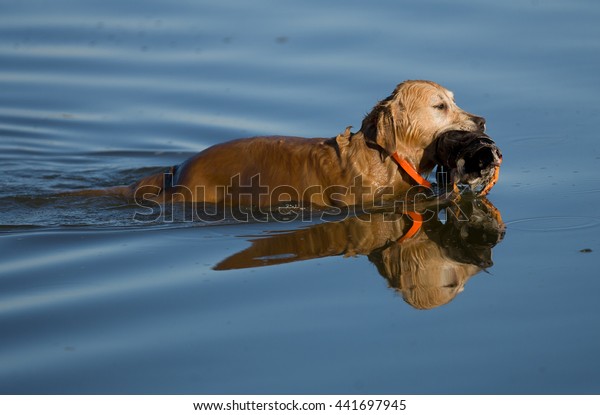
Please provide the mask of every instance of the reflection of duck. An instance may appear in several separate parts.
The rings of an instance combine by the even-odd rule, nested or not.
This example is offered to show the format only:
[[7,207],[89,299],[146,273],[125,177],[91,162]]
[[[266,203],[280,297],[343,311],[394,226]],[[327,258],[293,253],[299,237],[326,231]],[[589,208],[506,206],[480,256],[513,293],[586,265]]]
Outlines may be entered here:
[[215,266],[215,270],[225,270],[266,266],[337,255],[366,255],[375,265],[380,274],[388,280],[390,286],[401,292],[404,299],[415,308],[424,309],[433,308],[449,302],[463,289],[465,284],[471,276],[492,265],[491,250],[504,236],[505,228],[498,212],[485,198],[459,202],[443,209],[447,217],[443,224],[436,217],[420,224],[417,215],[390,212],[351,217],[339,222],[322,223],[306,228],[252,239],[250,247],[227,258]]

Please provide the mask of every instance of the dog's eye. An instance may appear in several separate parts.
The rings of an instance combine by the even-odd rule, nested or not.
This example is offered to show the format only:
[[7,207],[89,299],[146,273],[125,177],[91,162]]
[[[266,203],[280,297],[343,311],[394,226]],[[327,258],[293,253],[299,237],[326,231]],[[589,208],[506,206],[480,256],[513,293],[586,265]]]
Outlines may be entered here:
[[439,110],[445,110],[447,107],[445,103],[441,103],[436,105],[433,107]]

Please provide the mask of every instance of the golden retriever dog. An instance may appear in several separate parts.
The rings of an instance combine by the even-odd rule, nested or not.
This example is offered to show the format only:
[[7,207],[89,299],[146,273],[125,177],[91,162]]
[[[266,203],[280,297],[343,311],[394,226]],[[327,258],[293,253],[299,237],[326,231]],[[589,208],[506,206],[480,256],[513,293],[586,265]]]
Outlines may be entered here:
[[429,172],[434,166],[434,156],[429,148],[440,134],[448,130],[483,131],[485,127],[484,118],[468,113],[457,106],[452,92],[432,81],[412,80],[399,84],[390,96],[378,103],[364,119],[359,132],[351,133],[349,127],[335,138],[257,137],[234,140],[210,147],[177,166],[140,180],[131,186],[113,188],[109,191],[142,201],[160,201],[204,202],[234,206],[275,206],[288,201],[324,207],[341,207],[369,203],[400,194],[416,183],[425,183],[419,174]]

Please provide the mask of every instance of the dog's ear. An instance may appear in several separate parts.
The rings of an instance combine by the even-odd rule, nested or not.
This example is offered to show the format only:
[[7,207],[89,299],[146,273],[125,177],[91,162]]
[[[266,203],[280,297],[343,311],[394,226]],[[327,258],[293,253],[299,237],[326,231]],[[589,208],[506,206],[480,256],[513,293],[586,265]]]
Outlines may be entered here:
[[376,140],[377,144],[385,150],[389,156],[395,153],[397,149],[397,129],[394,118],[392,114],[389,105],[380,112],[377,123],[377,131]]
[[385,104],[380,104],[373,109],[373,110],[364,120],[361,129],[366,139],[376,144],[383,149],[387,155],[392,155],[397,149],[397,128],[390,106]]

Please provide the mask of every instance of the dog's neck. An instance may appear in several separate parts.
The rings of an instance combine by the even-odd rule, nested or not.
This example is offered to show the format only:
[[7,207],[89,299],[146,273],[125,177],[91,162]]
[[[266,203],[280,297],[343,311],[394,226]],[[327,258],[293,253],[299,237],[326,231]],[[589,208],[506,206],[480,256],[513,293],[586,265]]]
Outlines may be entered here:
[[420,164],[423,157],[424,150],[417,148],[411,148],[402,144],[397,144],[397,148],[395,153],[403,159],[410,163],[419,173],[421,173],[420,168]]
[[[432,187],[430,183],[419,174],[424,171],[430,170],[432,166],[427,166],[423,159],[424,149],[411,149],[410,147],[401,145],[394,154],[389,154],[381,147],[376,143],[371,140],[367,139],[362,131],[351,134],[348,127],[345,132],[335,137],[340,150],[340,156],[343,157],[343,164],[352,166],[354,157],[358,154],[368,154],[372,160],[379,159],[378,168],[381,172],[381,164],[385,165],[387,171],[391,171],[392,176],[404,177],[405,181],[410,184],[416,184],[428,187]],[[374,163],[368,163],[373,167]]]
[[360,176],[364,179],[369,178],[369,183],[364,182],[365,186],[381,187],[393,185],[394,187],[402,182],[402,177],[395,162],[389,157],[382,153],[381,148],[368,140],[366,140],[362,132],[350,133],[349,128],[332,140],[336,149],[342,173],[350,183],[355,177]]

